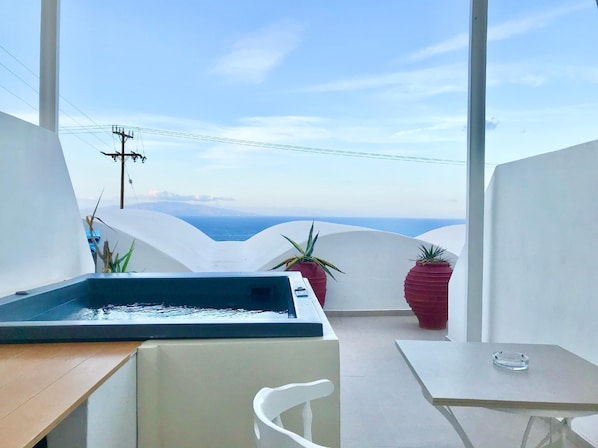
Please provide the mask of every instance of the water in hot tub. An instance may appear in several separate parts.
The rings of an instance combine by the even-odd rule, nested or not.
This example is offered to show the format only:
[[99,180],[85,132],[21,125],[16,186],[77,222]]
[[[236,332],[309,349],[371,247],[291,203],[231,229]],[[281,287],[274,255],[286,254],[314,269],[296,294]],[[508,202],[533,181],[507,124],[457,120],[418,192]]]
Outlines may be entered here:
[[288,317],[288,311],[268,311],[225,308],[221,309],[211,308],[203,308],[184,306],[176,306],[161,304],[148,304],[136,303],[125,305],[106,305],[99,308],[83,308],[67,317],[67,320],[96,320],[131,321],[173,319],[179,320],[216,319],[268,319]]

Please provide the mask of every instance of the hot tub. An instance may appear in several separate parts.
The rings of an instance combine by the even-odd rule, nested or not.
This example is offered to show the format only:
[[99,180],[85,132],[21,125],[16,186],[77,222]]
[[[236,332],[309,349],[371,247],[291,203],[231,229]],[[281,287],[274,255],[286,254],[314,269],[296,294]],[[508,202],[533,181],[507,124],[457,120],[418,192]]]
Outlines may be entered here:
[[[321,318],[315,307],[315,298],[298,272],[269,272],[261,273],[99,274],[89,274],[59,283],[27,291],[20,291],[0,299],[0,343],[23,343],[77,341],[114,341],[159,339],[264,338],[322,336],[323,332]],[[157,307],[166,310],[167,317],[160,314],[130,316],[122,310],[129,307],[142,311]],[[211,310],[206,317],[187,312],[196,308]],[[233,316],[221,315],[213,310],[232,311]]]

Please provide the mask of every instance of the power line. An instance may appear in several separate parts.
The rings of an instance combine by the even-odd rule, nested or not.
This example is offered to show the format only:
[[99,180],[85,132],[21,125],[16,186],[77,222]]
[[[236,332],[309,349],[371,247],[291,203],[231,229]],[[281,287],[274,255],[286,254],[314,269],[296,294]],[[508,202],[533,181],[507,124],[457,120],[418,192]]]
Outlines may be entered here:
[[[0,44],[0,48],[21,66],[36,78],[39,79],[39,75],[37,74],[15,56],[8,50]],[[36,93],[39,93],[39,90],[33,86],[12,70],[8,66],[1,62],[0,65],[7,71]],[[60,99],[68,104],[96,126],[101,126],[96,122],[88,115],[68,99],[62,95],[60,95]],[[61,106],[60,112],[67,116],[73,121],[83,127],[87,127],[73,116],[67,112]],[[35,110],[39,109],[34,106],[5,87],[1,86],[8,92],[28,105]],[[104,145],[109,145],[106,141],[102,139],[94,133],[90,133]],[[99,152],[100,150],[96,148],[88,142],[85,142],[90,146]]]
[[[392,160],[407,162],[411,162],[452,165],[465,165],[465,161],[437,158],[422,157],[393,154],[343,150],[295,145],[290,145],[222,137],[199,134],[187,133],[176,131],[138,127],[129,127],[138,131],[138,132],[169,137],[230,144],[282,150],[348,157],[353,157]],[[84,131],[76,127],[69,127],[61,128],[65,133],[76,134],[84,132],[101,132],[104,127],[100,126],[97,128],[87,127]]]
[[22,62],[8,50],[3,46],[0,43],[0,48],[5,52],[13,59],[19,64],[23,67],[33,75],[37,77],[38,77],[38,75],[26,65]]
[[36,92],[37,94],[38,90],[13,71],[7,66],[1,62],[0,61],[0,66],[1,66],[7,71],[10,73],[35,92]]
[[[338,150],[333,149],[294,145],[279,144],[268,142],[253,141],[198,134],[186,133],[175,131],[137,127],[130,127],[140,132],[169,137],[179,138],[237,145],[257,147],[290,151],[349,157],[367,158],[436,164],[455,165],[464,165],[466,161],[447,159],[410,156],[382,153],[375,153],[359,151]],[[79,128],[87,129],[85,133],[93,135],[104,144],[106,143],[94,134],[98,134],[107,127],[100,125],[71,102],[62,96],[59,97],[78,111],[95,125],[87,126],[82,124],[76,119],[62,109],[60,110],[81,126],[60,127],[62,132],[74,135],[82,133]],[[35,73],[4,47],[0,44],[0,48],[32,74],[38,78],[40,77]],[[4,65],[0,63],[3,67],[35,91],[38,91]],[[0,85],[11,94],[35,109],[35,107],[6,88]],[[79,138],[94,149],[107,155],[89,143]]]
[[39,109],[38,108],[30,103],[26,100],[22,98],[18,95],[13,92],[6,87],[0,84],[0,87],[10,94],[24,103],[30,107],[37,111]]

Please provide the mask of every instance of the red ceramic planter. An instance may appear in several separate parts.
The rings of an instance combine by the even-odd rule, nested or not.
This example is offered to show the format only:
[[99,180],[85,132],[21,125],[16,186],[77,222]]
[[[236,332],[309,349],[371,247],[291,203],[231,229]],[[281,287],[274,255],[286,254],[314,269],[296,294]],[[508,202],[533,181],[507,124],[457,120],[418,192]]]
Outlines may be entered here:
[[422,263],[418,260],[415,266],[410,270],[406,277],[404,285],[404,293],[406,301],[412,309],[419,321],[419,327],[427,329],[445,329],[448,318],[448,285],[452,272],[452,268],[448,262],[434,263]]
[[323,308],[325,303],[327,275],[323,268],[316,263],[306,262],[298,262],[287,270],[292,271],[299,271],[304,278],[308,279],[320,304]]

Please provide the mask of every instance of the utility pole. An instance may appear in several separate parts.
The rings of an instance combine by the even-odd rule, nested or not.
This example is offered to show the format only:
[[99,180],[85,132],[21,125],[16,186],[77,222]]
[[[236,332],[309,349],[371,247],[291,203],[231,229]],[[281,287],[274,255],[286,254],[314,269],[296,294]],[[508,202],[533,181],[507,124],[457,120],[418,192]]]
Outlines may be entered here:
[[125,161],[126,157],[132,158],[134,162],[139,158],[143,162],[145,163],[146,157],[138,153],[134,152],[125,153],[125,142],[130,138],[134,138],[133,132],[129,133],[125,132],[124,128],[119,128],[113,125],[112,129],[112,133],[118,135],[120,139],[121,143],[121,152],[109,153],[102,152],[102,154],[112,157],[115,162],[120,158],[121,164],[121,180],[120,203],[120,209],[124,209],[124,185],[125,165]]

